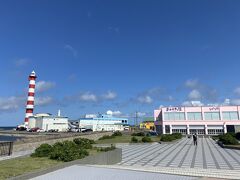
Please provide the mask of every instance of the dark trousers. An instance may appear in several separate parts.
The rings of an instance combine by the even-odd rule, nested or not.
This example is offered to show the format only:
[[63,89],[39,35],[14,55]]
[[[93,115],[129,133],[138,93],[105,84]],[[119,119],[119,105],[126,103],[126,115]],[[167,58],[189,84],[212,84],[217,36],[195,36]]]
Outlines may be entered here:
[[194,145],[198,146],[197,145],[197,140],[194,140]]

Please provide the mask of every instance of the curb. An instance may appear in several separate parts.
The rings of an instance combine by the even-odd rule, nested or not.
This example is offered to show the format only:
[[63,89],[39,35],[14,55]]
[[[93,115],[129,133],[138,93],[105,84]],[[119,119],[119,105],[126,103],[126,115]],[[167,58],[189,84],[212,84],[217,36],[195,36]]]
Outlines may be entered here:
[[231,149],[240,150],[240,147],[236,147],[228,146],[224,145],[221,141],[217,141],[217,143],[220,147],[228,149]]

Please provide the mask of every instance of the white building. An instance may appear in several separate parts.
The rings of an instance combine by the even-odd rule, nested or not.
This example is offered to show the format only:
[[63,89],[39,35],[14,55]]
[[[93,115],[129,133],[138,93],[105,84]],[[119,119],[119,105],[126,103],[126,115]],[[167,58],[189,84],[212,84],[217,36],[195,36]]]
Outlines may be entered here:
[[38,114],[29,117],[29,128],[39,128],[45,130],[43,131],[55,130],[61,132],[68,131],[68,119],[69,118],[60,116],[60,112],[58,115],[59,116],[51,116],[51,114],[44,113]]
[[105,115],[101,114],[100,114],[95,117],[89,117],[87,114],[84,118],[80,118],[79,121],[79,128],[82,129],[82,128],[91,129],[94,131],[122,131],[124,130],[124,126],[128,124],[128,119],[124,118],[118,118],[114,117],[110,114]]

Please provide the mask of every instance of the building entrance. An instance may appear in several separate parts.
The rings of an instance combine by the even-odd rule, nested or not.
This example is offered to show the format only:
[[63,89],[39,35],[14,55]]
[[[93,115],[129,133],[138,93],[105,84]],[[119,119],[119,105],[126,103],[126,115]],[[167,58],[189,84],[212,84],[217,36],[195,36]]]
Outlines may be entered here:
[[195,133],[199,135],[204,135],[205,133],[205,129],[190,129],[190,134],[195,134]]

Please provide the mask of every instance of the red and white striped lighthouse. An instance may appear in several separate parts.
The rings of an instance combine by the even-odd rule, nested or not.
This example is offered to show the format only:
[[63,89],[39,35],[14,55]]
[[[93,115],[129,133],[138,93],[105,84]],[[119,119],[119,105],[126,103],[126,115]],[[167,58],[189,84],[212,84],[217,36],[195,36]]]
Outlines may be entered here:
[[36,76],[35,72],[33,70],[32,72],[29,76],[29,84],[28,95],[26,109],[25,122],[25,126],[28,126],[29,117],[32,116],[33,116],[34,103],[35,87],[35,81],[37,77]]

